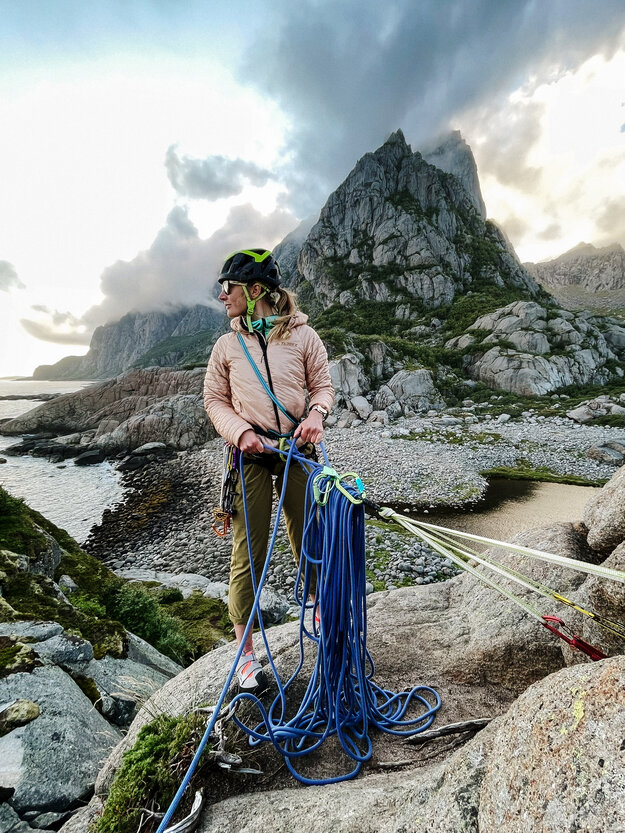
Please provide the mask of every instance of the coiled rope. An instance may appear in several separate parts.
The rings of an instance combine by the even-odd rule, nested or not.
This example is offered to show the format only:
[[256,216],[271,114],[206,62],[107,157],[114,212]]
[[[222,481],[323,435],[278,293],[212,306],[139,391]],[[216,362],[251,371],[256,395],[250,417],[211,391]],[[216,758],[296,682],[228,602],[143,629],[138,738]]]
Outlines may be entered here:
[[[373,682],[374,664],[366,646],[364,489],[355,474],[340,475],[330,466],[323,444],[324,466],[303,456],[291,441],[286,458],[282,487],[266,558],[260,578],[256,583],[252,555],[250,551],[250,569],[255,592],[253,607],[233,663],[200,743],[180,786],[158,828],[157,833],[165,832],[195,771],[220,714],[253,623],[257,616],[269,663],[279,692],[267,709],[258,697],[248,693],[239,693],[231,703],[249,699],[258,710],[261,722],[251,728],[234,716],[234,721],[249,734],[252,746],[268,740],[282,754],[291,773],[304,784],[329,784],[354,778],[372,754],[371,729],[376,728],[388,733],[409,736],[429,728],[441,704],[439,694],[428,686],[416,686],[409,691],[395,693],[382,689]],[[276,539],[288,481],[288,471],[294,461],[308,470],[304,532],[295,598],[301,605],[299,638],[300,656],[296,669],[286,683],[282,683],[271,653],[260,613],[260,597],[267,575]],[[306,777],[296,770],[294,761],[319,748],[331,737],[336,737],[353,765],[349,772],[318,779]],[[306,647],[317,651],[314,667],[300,703],[292,717],[287,717],[287,697],[303,667]],[[250,539],[243,464],[240,471],[248,546]],[[307,602],[315,576],[316,592],[314,606]],[[276,448],[265,446],[267,451],[280,453]],[[293,703],[288,703],[289,714],[293,712]],[[306,623],[312,611],[312,626]]]

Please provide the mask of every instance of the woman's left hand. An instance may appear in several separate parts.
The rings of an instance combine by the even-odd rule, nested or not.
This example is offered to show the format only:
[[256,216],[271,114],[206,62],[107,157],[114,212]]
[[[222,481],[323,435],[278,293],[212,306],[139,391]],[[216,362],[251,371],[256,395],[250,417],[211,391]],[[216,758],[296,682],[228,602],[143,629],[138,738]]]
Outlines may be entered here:
[[323,417],[318,411],[314,410],[309,412],[308,416],[302,421],[296,429],[293,435],[295,439],[301,438],[303,442],[319,443],[323,436]]

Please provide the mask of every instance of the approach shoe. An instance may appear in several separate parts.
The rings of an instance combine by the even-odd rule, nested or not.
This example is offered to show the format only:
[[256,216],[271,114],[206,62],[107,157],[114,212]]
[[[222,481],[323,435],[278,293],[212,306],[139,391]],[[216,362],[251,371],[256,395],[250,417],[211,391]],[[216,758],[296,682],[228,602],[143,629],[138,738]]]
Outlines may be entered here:
[[267,687],[267,681],[260,662],[256,658],[255,654],[252,650],[251,652],[242,654],[237,668],[237,677],[240,690],[246,692],[259,692],[263,690]]

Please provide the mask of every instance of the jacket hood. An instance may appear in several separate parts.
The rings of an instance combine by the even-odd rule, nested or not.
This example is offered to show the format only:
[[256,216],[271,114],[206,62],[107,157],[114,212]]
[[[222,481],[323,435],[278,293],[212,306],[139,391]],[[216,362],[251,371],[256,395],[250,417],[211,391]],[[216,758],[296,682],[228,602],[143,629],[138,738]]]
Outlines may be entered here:
[[[299,310],[295,315],[291,316],[288,326],[291,329],[306,324],[308,320],[308,316]],[[233,330],[237,332],[248,332],[246,327],[243,324],[243,317],[238,317],[231,320],[230,325]]]

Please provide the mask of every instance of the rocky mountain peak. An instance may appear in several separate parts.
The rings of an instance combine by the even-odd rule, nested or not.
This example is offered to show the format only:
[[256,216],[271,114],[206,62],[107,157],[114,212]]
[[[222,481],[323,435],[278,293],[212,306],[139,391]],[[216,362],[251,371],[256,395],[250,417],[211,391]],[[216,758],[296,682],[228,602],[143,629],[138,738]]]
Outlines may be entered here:
[[421,152],[426,161],[438,168],[457,177],[471,198],[475,208],[482,217],[486,218],[486,209],[481,192],[476,163],[471,148],[464,140],[459,130],[454,130],[450,134],[423,148]]
[[365,302],[388,302],[395,305],[395,319],[404,320],[417,317],[420,310],[450,305],[455,296],[483,282],[500,286],[513,286],[532,297],[539,291],[537,285],[521,266],[500,231],[491,223],[486,223],[475,164],[470,150],[458,132],[430,151],[430,156],[449,170],[433,165],[408,145],[402,132],[398,130],[390,135],[380,148],[363,156],[345,180],[329,197],[301,249],[295,270],[286,276],[293,285],[303,291],[311,305],[326,308],[338,303],[353,309]]

